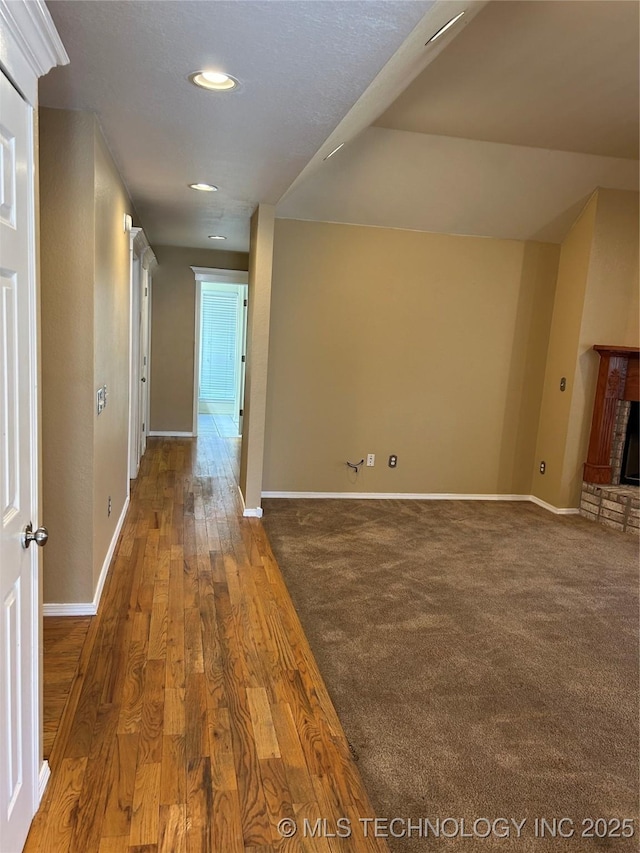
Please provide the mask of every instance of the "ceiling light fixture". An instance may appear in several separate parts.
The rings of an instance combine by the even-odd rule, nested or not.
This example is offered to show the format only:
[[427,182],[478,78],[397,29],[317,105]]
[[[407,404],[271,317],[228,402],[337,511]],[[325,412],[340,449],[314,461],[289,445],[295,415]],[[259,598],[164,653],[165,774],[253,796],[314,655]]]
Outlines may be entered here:
[[337,151],[341,149],[345,144],[346,143],[342,142],[335,148],[325,157],[322,159],[327,160],[334,155]]
[[220,235],[209,235],[208,239],[215,240],[226,240],[227,238],[226,236]]
[[192,73],[189,77],[190,81],[199,87],[212,91],[219,91],[223,92],[230,91],[238,87],[239,81],[227,74],[222,72],[212,71],[200,71]]
[[214,192],[218,190],[218,187],[207,183],[197,182],[199,183],[195,183],[189,184],[189,187],[194,190],[206,192]]
[[425,46],[433,42],[442,35],[460,19],[465,13],[465,11],[462,11],[437,31],[425,44]]

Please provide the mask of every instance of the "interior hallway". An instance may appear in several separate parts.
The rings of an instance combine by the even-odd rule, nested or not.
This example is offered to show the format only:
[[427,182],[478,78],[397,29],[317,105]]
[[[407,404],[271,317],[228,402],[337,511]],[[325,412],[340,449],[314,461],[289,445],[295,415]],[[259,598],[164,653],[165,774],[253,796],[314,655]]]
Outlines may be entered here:
[[[303,819],[325,818],[330,829],[341,816],[356,824],[373,813],[347,743],[259,521],[243,518],[237,483],[240,439],[221,436],[226,428],[213,422],[203,423],[199,439],[151,439],[134,486],[130,508],[105,587],[98,615],[91,620],[66,710],[50,754],[52,776],[24,850],[62,853],[184,851],[333,851],[386,850],[385,843],[354,831],[352,838],[303,838]],[[283,841],[276,827],[281,818],[296,818],[301,831],[294,837]]]

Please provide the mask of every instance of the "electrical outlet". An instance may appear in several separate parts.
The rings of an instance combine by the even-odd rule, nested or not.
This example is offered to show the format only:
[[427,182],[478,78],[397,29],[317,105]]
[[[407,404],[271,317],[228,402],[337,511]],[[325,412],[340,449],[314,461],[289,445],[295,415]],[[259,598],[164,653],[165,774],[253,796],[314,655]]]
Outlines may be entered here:
[[389,468],[393,468],[397,467],[397,459],[398,459],[397,455],[390,455],[389,457],[388,464]]
[[371,467],[375,466],[375,454],[368,454],[366,459],[366,463],[367,467]]
[[111,496],[108,496],[108,517],[110,517],[112,510],[112,500]]
[[545,461],[541,461],[539,466],[540,474],[545,474],[546,468],[546,463]]

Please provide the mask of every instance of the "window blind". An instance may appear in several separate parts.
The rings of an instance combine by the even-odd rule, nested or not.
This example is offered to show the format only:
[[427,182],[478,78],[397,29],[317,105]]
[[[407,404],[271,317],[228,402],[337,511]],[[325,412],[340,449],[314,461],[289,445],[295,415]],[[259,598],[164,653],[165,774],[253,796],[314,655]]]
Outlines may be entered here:
[[237,379],[238,293],[203,292],[202,297],[201,326],[201,365],[199,399],[206,401],[233,401],[236,395]]

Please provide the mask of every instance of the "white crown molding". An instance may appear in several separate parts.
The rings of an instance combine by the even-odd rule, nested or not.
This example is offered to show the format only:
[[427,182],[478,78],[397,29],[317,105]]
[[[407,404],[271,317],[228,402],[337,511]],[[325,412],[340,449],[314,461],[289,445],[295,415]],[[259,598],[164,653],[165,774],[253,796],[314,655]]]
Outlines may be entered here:
[[25,3],[14,0],[0,0],[0,28],[2,32],[0,39],[0,63],[32,106],[37,105],[37,80],[55,66],[69,64],[69,58],[49,12],[43,0],[29,0]]
[[195,275],[196,281],[205,282],[217,282],[237,284],[248,284],[248,271],[239,271],[217,268],[209,268],[192,266],[191,268]]
[[130,232],[131,236],[131,244],[134,252],[140,259],[143,269],[152,270],[157,264],[157,259],[150,245],[147,237],[144,231],[141,227],[132,227]]
[[142,262],[143,268],[152,271],[158,264],[157,259],[153,250],[150,246],[147,246],[142,257]]

